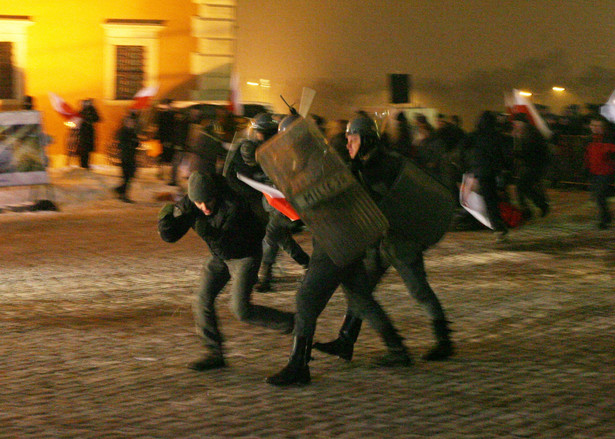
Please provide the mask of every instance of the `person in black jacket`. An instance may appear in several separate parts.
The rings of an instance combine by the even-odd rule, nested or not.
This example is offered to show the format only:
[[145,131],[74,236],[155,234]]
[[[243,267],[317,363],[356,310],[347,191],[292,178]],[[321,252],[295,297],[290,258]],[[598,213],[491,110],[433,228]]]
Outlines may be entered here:
[[115,188],[119,199],[127,203],[134,202],[128,198],[127,193],[130,182],[133,178],[137,169],[136,156],[137,149],[139,145],[139,141],[137,131],[137,114],[130,114],[123,118],[122,125],[116,134],[120,156],[123,181],[121,185]]
[[198,291],[195,312],[196,323],[208,351],[205,356],[189,365],[192,370],[202,371],[226,366],[222,345],[223,339],[219,330],[214,304],[216,298],[229,280],[233,277],[231,305],[232,310],[238,319],[247,323],[291,333],[294,322],[294,313],[280,311],[264,306],[253,305],[250,300],[253,287],[256,282],[262,255],[262,239],[265,233],[264,228],[244,200],[229,189],[223,177],[219,174],[195,172],[190,175],[188,183],[188,194],[174,205],[166,204],[159,213],[158,228],[161,238],[168,243],[178,241],[191,227],[207,244],[212,254],[205,263]]
[[549,213],[549,205],[542,181],[545,175],[549,159],[549,153],[546,140],[537,128],[530,123],[528,117],[522,113],[517,113],[513,118],[514,155],[517,166],[517,197],[519,205],[523,211],[526,218],[530,218],[532,213],[527,201],[528,199],[539,208],[543,217]]
[[82,120],[78,132],[78,153],[80,157],[80,166],[85,169],[89,169],[90,154],[95,150],[96,134],[94,124],[100,121],[100,117],[93,103],[93,99],[83,99],[80,114]]
[[505,157],[504,148],[506,141],[503,134],[499,131],[495,114],[489,111],[484,111],[479,118],[475,131],[471,133],[468,139],[469,155],[468,171],[472,173],[479,180],[480,192],[484,199],[487,210],[488,217],[494,230],[498,234],[498,238],[502,239],[508,233],[508,229],[501,215],[499,205],[500,200],[497,179],[500,174],[510,167]]
[[[162,180],[164,172],[164,166],[172,164],[174,159],[175,151],[175,139],[177,127],[175,121],[176,117],[176,113],[172,106],[172,99],[166,99],[163,100],[157,110],[156,120],[157,128],[157,137],[160,142],[162,149],[162,153],[158,156],[159,176]],[[174,178],[173,171],[171,171],[170,183],[174,183]]]

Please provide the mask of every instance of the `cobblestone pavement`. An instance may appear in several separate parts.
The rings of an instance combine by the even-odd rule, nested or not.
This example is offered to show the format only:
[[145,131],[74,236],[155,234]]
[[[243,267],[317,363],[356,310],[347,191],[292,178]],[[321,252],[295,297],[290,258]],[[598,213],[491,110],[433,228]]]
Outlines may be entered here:
[[[509,242],[497,243],[489,231],[452,232],[425,256],[430,280],[452,320],[458,355],[444,363],[426,363],[419,358],[434,343],[426,316],[405,291],[396,272],[387,273],[376,295],[395,321],[417,361],[409,369],[377,369],[370,364],[385,348],[374,332],[366,326],[356,346],[355,359],[349,363],[314,352],[311,386],[281,389],[264,384],[264,378],[285,365],[291,342],[290,337],[237,322],[230,313],[227,294],[220,295],[218,306],[228,354],[228,369],[198,374],[185,365],[202,353],[194,330],[190,303],[207,247],[192,232],[174,245],[163,243],[156,233],[156,213],[161,203],[137,198],[138,204],[125,205],[108,197],[76,203],[59,212],[0,213],[0,438],[388,438],[615,438],[615,290],[615,230],[599,231],[594,224],[594,206],[585,192],[552,192],[553,213],[511,233]],[[284,254],[277,265],[275,292],[255,295],[255,302],[292,310],[300,269]],[[335,336],[345,308],[344,295],[338,291],[319,321],[316,339],[327,340]],[[305,231],[297,237],[309,249],[309,235]]]

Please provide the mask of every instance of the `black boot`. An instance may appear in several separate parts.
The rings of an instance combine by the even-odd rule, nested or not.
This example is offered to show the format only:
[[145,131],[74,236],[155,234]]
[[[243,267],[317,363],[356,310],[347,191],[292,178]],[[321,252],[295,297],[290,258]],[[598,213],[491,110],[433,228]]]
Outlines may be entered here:
[[221,349],[212,349],[209,353],[205,355],[200,359],[196,361],[192,362],[188,364],[188,368],[197,371],[203,371],[221,368],[225,367],[226,365]]
[[347,312],[339,332],[338,338],[330,342],[322,343],[316,343],[312,346],[317,350],[327,354],[337,356],[347,361],[351,361],[353,354],[354,343],[355,343],[359,335],[362,323],[361,319]]
[[383,356],[375,360],[375,365],[381,367],[407,367],[412,366],[413,362],[411,357],[408,351],[404,345],[400,344],[401,345],[395,347],[389,348],[388,352]]
[[448,322],[444,318],[439,320],[433,320],[433,326],[434,332],[437,342],[436,346],[423,356],[423,359],[429,361],[439,361],[447,359],[454,354],[454,347],[449,335],[452,332],[448,326]]
[[266,383],[278,386],[284,386],[296,384],[299,385],[305,385],[310,383],[311,379],[308,363],[309,363],[311,354],[311,345],[312,341],[311,337],[295,336],[292,350],[288,364],[278,373],[266,378]]
[[258,282],[255,286],[255,290],[259,292],[267,292],[271,290],[272,270],[272,264],[263,264],[263,272]]

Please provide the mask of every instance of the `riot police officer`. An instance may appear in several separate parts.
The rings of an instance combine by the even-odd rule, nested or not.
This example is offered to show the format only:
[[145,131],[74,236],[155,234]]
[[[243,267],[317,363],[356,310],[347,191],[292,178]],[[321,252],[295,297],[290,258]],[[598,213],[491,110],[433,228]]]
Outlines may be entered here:
[[[350,121],[347,127],[347,146],[351,160],[351,167],[354,174],[388,218],[391,226],[378,248],[368,251],[366,262],[369,272],[370,289],[373,289],[390,265],[394,266],[402,278],[410,293],[427,312],[431,319],[437,343],[423,358],[427,360],[443,360],[453,355],[454,350],[450,335],[449,325],[440,302],[428,283],[424,264],[423,253],[427,246],[419,237],[423,234],[428,235],[433,232],[434,236],[430,242],[439,240],[448,226],[448,220],[444,217],[449,214],[448,203],[452,206],[452,200],[448,200],[445,188],[436,181],[431,181],[439,198],[436,203],[441,205],[443,214],[441,218],[432,218],[433,231],[421,232],[409,238],[407,228],[395,226],[399,222],[385,205],[394,190],[403,191],[405,187],[399,187],[400,175],[404,172],[405,160],[399,155],[384,149],[381,144],[377,126],[371,118],[362,115]],[[352,358],[353,346],[357,339],[361,328],[361,319],[353,309],[349,306],[337,339],[327,343],[315,343],[314,348],[325,353],[336,355],[348,361]],[[422,185],[427,186],[427,174],[421,177]]]
[[[266,227],[266,232],[263,242],[263,258],[261,270],[261,276],[255,288],[258,292],[265,292],[271,290],[272,273],[273,263],[274,265],[280,246],[294,260],[306,270],[309,262],[309,256],[293,238],[293,229],[294,225],[292,221],[272,206],[263,197],[263,204],[269,215],[269,220]],[[301,116],[293,113],[282,120],[279,125],[278,132],[282,132],[295,120]],[[253,155],[250,159],[254,160]]]
[[288,363],[282,370],[266,379],[267,383],[278,386],[297,384],[308,384],[311,379],[308,363],[311,357],[312,340],[318,318],[338,286],[342,283],[356,315],[368,320],[370,324],[380,335],[388,350],[386,354],[377,360],[377,364],[384,366],[411,366],[412,360],[397,331],[384,311],[371,294],[372,290],[363,261],[362,256],[343,266],[336,265],[326,251],[324,241],[317,237],[313,237],[313,250],[305,277],[296,295],[297,311],[295,316],[294,337],[292,350]]
[[286,251],[294,260],[304,268],[308,268],[309,256],[292,237],[292,231],[293,225],[291,221],[268,203],[261,193],[253,189],[237,179],[236,174],[238,173],[262,183],[271,184],[269,179],[257,163],[255,157],[256,149],[280,130],[284,129],[292,120],[292,116],[288,117],[279,127],[277,121],[268,113],[261,113],[256,115],[251,125],[256,139],[247,139],[241,142],[238,151],[233,161],[234,165],[227,177],[232,186],[239,192],[244,194],[250,201],[254,209],[266,217],[266,232],[263,242],[263,257],[261,270],[262,274],[255,288],[258,292],[265,292],[271,290],[272,270],[280,247]]

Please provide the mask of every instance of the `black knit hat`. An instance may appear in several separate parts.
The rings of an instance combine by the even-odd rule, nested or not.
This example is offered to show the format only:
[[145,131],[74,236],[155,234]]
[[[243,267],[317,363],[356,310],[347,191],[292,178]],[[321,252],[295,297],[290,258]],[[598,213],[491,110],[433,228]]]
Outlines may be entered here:
[[207,202],[216,198],[219,192],[219,189],[212,175],[207,173],[197,172],[193,172],[190,176],[188,182],[188,193],[189,199],[193,202]]

